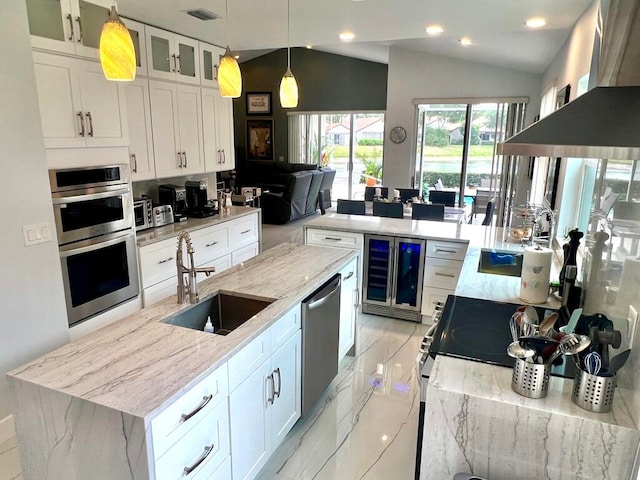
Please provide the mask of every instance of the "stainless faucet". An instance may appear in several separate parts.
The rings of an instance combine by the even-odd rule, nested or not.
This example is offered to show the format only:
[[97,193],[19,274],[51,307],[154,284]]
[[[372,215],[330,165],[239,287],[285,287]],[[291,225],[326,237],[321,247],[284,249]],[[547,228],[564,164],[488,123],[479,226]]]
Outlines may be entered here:
[[[183,230],[179,235],[176,256],[176,260],[178,281],[177,290],[177,303],[185,303],[188,296],[189,303],[193,304],[199,301],[197,290],[197,280],[196,276],[198,272],[204,273],[208,277],[211,273],[215,272],[215,267],[204,267],[196,268],[195,265],[193,255],[195,251],[193,247],[189,233]],[[187,251],[189,258],[189,268],[185,267],[183,263],[183,240],[187,246]],[[187,277],[185,280],[185,274]]]
[[[549,248],[552,248],[552,235],[554,235],[555,219],[555,213],[549,208],[544,207],[539,209],[534,216],[532,232],[530,239],[530,244],[534,246],[534,243],[541,244],[546,243]],[[549,221],[549,227],[548,238],[546,238],[535,234],[540,233],[541,225],[541,220],[545,215]]]

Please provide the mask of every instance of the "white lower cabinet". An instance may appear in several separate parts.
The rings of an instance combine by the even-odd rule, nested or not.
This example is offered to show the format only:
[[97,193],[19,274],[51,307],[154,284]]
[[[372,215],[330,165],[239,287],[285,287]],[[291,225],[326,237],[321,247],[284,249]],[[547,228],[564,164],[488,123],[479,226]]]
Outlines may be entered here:
[[354,258],[348,265],[341,270],[341,274],[340,313],[339,342],[338,354],[339,352],[339,361],[349,352],[354,345],[355,339],[356,318],[359,301],[358,279],[359,275],[358,264],[358,258]]
[[468,246],[467,243],[427,240],[423,284],[421,311],[422,316],[433,316],[434,310],[438,303],[444,303],[448,295],[454,293],[456,288]]
[[280,444],[286,435],[300,417],[301,411],[301,331],[297,330],[288,340],[230,394],[229,400],[231,439],[232,472],[234,480],[249,480],[255,477],[272,453]]

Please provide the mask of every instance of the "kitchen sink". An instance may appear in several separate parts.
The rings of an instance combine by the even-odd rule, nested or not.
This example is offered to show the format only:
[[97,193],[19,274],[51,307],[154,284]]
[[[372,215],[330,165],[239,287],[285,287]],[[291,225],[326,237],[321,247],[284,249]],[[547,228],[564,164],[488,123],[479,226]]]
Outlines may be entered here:
[[220,292],[206,298],[175,315],[161,321],[164,323],[202,331],[209,316],[214,327],[214,333],[221,335],[227,335],[275,301],[274,299]]
[[481,250],[480,259],[477,271],[483,273],[521,277],[523,253],[515,251],[501,250],[483,248]]

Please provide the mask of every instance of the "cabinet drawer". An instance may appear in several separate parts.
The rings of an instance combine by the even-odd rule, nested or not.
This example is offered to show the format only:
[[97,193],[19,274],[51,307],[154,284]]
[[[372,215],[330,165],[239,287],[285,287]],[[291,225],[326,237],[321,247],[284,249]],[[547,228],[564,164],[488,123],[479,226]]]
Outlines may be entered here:
[[[228,395],[227,364],[219,368],[191,389],[151,421],[151,431],[154,449],[154,458],[158,458],[174,444],[191,430],[196,428],[210,412],[214,411]],[[226,411],[226,403],[219,407]]]
[[314,245],[329,246],[345,248],[350,248],[360,250],[363,246],[363,238],[362,234],[346,232],[342,232],[327,230],[307,228],[306,231],[306,243]]
[[175,239],[171,239],[139,248],[142,283],[143,289],[176,275],[176,253],[177,245]]
[[193,246],[195,250],[195,261],[196,265],[201,265],[228,253],[229,249],[228,232],[228,227],[215,226],[217,227],[208,228],[196,231],[191,234]]
[[437,288],[425,288],[423,290],[421,310],[421,314],[427,316],[433,316],[434,310],[438,303],[438,302],[445,303],[447,298],[449,294],[453,294],[455,291],[441,289]]
[[268,359],[271,354],[270,341],[270,331],[266,330],[233,356],[228,362],[229,380],[229,391],[232,392],[247,378],[251,375],[256,368],[261,365]]
[[146,307],[150,306],[172,295],[176,295],[177,291],[177,277],[175,276],[151,286],[143,289],[143,306]]
[[462,265],[462,262],[458,261],[446,260],[427,258],[426,263],[424,279],[424,287],[433,287],[451,290],[455,290]]
[[198,477],[193,480],[232,480],[231,459],[229,455],[224,461],[215,471],[210,477],[204,477],[201,479]]
[[232,252],[232,265],[236,265],[253,257],[259,254],[259,250],[258,243],[253,243]]
[[209,480],[214,473],[224,460],[229,457],[230,449],[228,408],[226,400],[206,415],[185,435],[162,456],[155,462],[156,480],[182,480],[188,477],[184,468],[194,468],[188,478],[200,480]]
[[449,242],[427,240],[426,256],[429,257],[463,261],[466,254],[467,248],[467,244],[463,243]]
[[251,215],[237,220],[230,223],[229,228],[229,243],[233,249],[237,249],[240,247],[248,245],[255,242],[258,242],[259,238],[257,218],[257,215]]
[[295,332],[301,328],[301,312],[300,305],[296,305],[296,306],[283,315],[280,319],[273,324],[269,329],[271,341],[271,351],[274,352],[286,343],[286,342]]

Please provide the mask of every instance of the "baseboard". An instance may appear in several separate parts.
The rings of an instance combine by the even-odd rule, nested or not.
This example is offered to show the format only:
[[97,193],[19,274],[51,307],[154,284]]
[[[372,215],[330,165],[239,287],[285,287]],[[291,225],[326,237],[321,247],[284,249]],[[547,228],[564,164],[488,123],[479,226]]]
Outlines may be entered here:
[[4,443],[15,436],[15,426],[13,417],[14,416],[10,415],[0,420],[0,444]]

